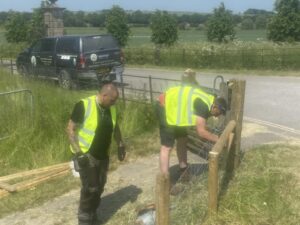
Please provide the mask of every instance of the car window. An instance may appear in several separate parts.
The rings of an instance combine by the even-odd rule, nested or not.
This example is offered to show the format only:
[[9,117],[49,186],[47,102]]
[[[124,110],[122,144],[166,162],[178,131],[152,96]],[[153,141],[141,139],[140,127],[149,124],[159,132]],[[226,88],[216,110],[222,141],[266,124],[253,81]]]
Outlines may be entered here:
[[41,47],[40,51],[43,52],[52,52],[54,51],[55,43],[55,39],[43,39],[41,42]]
[[64,39],[59,39],[57,45],[57,53],[62,54],[77,54],[79,51],[79,39],[75,38],[62,38]]
[[33,45],[32,50],[34,52],[39,52],[41,48],[41,40],[40,40],[36,42],[37,43]]
[[83,41],[83,51],[85,52],[89,52],[97,50],[109,49],[114,48],[118,48],[118,46],[117,42],[113,37],[109,36],[93,36],[91,37],[84,37],[82,43]]

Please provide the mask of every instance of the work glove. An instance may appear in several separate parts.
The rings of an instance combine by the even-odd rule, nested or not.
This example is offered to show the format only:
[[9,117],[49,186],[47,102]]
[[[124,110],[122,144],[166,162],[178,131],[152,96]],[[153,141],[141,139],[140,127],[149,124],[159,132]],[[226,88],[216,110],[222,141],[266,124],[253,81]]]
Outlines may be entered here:
[[87,155],[87,154],[80,153],[76,153],[73,158],[74,166],[75,171],[79,172],[81,170],[85,168],[89,165],[89,159]]
[[119,161],[123,161],[124,160],[126,155],[125,146],[123,143],[120,143],[118,147],[118,157]]

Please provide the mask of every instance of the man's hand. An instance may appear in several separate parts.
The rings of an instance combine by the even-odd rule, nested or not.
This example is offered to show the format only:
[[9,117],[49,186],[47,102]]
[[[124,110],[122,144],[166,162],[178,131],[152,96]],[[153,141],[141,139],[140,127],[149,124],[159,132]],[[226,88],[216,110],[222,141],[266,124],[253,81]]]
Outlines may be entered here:
[[126,155],[125,146],[123,143],[119,143],[118,148],[118,157],[119,161],[123,161],[124,160]]

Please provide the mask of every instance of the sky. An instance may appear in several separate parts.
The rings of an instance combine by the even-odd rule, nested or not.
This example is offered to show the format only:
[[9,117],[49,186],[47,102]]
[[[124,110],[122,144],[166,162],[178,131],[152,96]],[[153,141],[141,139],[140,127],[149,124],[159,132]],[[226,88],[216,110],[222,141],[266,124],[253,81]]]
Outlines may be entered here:
[[[59,0],[55,3],[59,6],[71,11],[96,11],[104,9],[109,9],[114,5],[118,5],[126,10],[158,10],[175,11],[194,12],[209,13],[213,11],[213,9],[219,6],[221,2],[224,2],[226,8],[233,11],[235,13],[243,12],[249,8],[260,9],[271,11],[273,10],[275,0],[145,0],[147,1],[139,0]],[[41,0],[0,0],[0,11],[6,11],[10,10],[19,11],[24,11],[31,12],[33,8],[36,8],[40,6]]]

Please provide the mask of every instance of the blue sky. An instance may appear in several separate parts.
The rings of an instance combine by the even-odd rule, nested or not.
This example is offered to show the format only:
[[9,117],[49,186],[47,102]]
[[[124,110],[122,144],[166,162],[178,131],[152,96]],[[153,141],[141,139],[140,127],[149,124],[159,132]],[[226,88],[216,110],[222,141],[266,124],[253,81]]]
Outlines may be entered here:
[[[112,5],[118,5],[127,10],[155,10],[180,11],[203,12],[212,12],[213,8],[215,8],[220,5],[221,2],[224,2],[226,8],[231,10],[236,13],[246,11],[248,8],[263,9],[271,11],[273,8],[275,0],[149,0],[145,1],[141,0],[58,0],[57,3],[60,6],[72,11],[76,11],[80,10],[87,11],[93,11],[112,8]],[[32,9],[40,6],[41,0],[0,0],[0,11],[6,11],[11,9],[17,11],[32,11]]]

